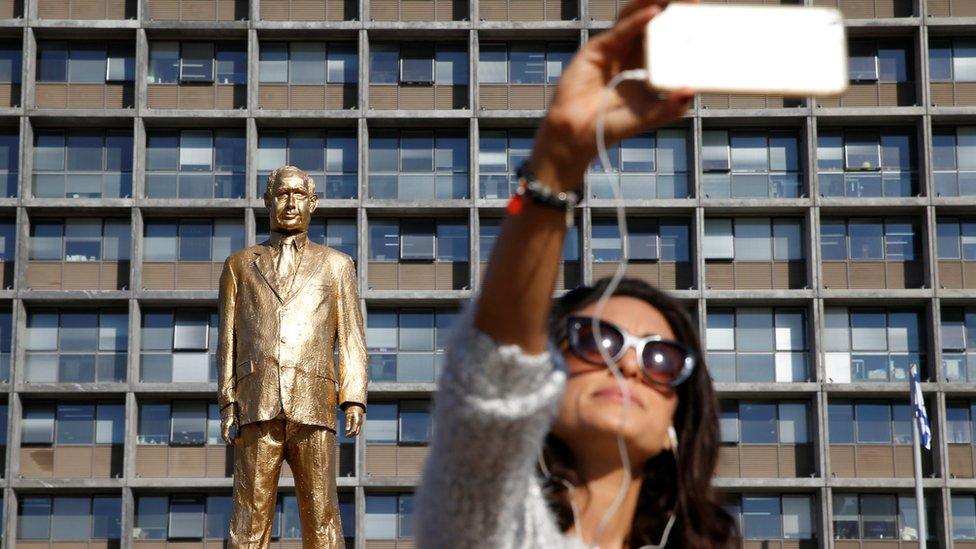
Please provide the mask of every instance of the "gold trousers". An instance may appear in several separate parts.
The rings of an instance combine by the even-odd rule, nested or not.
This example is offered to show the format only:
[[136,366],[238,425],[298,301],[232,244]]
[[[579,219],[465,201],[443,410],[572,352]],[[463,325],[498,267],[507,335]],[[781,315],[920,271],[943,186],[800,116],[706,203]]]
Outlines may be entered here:
[[278,483],[282,461],[287,461],[293,473],[301,523],[304,549],[331,549],[344,547],[336,490],[335,433],[325,427],[293,423],[280,414],[275,419],[247,424],[240,428],[240,443],[235,447],[233,508],[229,536],[229,549],[264,549],[269,547],[272,530]]

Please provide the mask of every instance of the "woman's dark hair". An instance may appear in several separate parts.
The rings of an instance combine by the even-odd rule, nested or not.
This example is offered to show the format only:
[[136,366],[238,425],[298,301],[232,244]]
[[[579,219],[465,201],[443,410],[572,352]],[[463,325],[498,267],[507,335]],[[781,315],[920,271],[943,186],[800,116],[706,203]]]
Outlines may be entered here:
[[[718,406],[709,375],[701,358],[691,376],[676,388],[678,404],[674,417],[674,426],[678,434],[680,460],[675,460],[672,452],[663,452],[645,463],[644,477],[629,541],[632,548],[659,543],[671,511],[676,510],[677,518],[666,547],[712,548],[737,546],[739,540],[737,528],[733,519],[723,507],[711,485],[719,448]],[[573,457],[567,445],[550,432],[545,442],[544,454],[551,477],[546,481],[546,496],[563,532],[574,525],[568,490],[560,480],[579,486],[580,480],[575,470]],[[682,304],[676,299],[638,279],[623,278],[612,295],[638,298],[657,309],[667,320],[677,339],[703,357],[698,332]],[[594,285],[576,288],[555,301],[550,318],[549,333],[558,346],[567,338],[566,325],[568,317],[583,308],[598,301],[610,282],[606,277]]]

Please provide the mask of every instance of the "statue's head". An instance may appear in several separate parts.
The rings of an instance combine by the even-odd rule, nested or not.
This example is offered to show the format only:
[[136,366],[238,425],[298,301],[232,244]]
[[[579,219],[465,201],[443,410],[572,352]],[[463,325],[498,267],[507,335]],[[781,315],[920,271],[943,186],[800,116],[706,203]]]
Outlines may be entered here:
[[317,208],[317,198],[314,181],[311,177],[299,168],[292,166],[283,166],[272,171],[267,180],[267,186],[264,196],[265,204],[269,210],[271,230],[286,233],[303,232],[308,230],[311,214]]

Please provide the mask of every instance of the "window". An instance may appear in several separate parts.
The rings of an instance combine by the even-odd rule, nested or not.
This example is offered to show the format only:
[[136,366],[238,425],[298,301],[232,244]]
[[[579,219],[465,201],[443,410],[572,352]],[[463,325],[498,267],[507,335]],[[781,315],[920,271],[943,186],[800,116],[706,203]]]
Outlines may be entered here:
[[813,497],[808,495],[744,494],[740,496],[732,496],[732,514],[739,524],[743,537],[750,540],[801,539],[813,539],[814,535]]
[[952,534],[953,540],[976,540],[976,498],[970,494],[960,495],[953,494],[951,500],[951,509],[953,530]]
[[245,136],[242,130],[163,130],[149,132],[146,138],[146,198],[243,198],[246,161]]
[[160,41],[149,44],[149,61],[148,84],[170,84],[195,82],[225,84],[247,84],[246,50],[243,44],[228,42],[168,42]]
[[413,538],[413,526],[414,514],[413,495],[407,494],[391,495],[379,494],[367,494],[366,499],[365,522],[365,536],[367,540],[385,540],[408,539]]
[[29,312],[27,320],[26,368],[24,381],[28,383],[68,383],[125,382],[128,340],[128,315],[124,310],[48,311],[38,310]]
[[963,382],[976,379],[976,309],[969,308],[963,309],[944,307],[941,313],[940,331],[942,338],[942,370],[946,380],[952,382]]
[[447,340],[457,312],[453,310],[407,309],[395,310],[375,309],[368,312],[366,323],[366,335],[370,358],[370,380],[376,382],[434,382],[442,364]]
[[111,402],[88,403],[71,401],[56,404],[39,402],[28,402],[23,406],[22,443],[32,445],[81,445],[102,444],[121,445],[124,441],[124,404]]
[[917,250],[916,223],[909,219],[890,217],[883,219],[856,219],[840,220],[826,219],[822,221],[821,253],[824,261],[914,261]]
[[170,402],[144,402],[139,405],[138,444],[153,445],[167,444],[174,445],[224,445],[220,431],[221,416],[217,404],[194,400],[181,400]]
[[[130,81],[134,81],[135,69],[134,43],[128,42],[47,41],[38,41],[37,68],[37,82],[100,83]],[[14,65],[12,60],[8,62],[11,69]],[[20,72],[18,59],[16,70]]]
[[[228,495],[209,495],[180,494],[168,496],[143,496],[136,499],[136,527],[133,532],[135,540],[223,539],[227,538],[232,508],[232,498]],[[279,496],[279,505],[282,498],[288,496]]]
[[734,219],[709,218],[705,219],[704,252],[706,260],[765,261],[798,261],[803,259],[802,220],[798,219],[741,218]]
[[[918,540],[917,510],[914,497],[906,495],[882,494],[843,494],[833,493],[833,508],[834,512],[833,525],[835,539],[894,540]],[[927,504],[926,514],[932,518],[934,508],[927,505],[932,498],[927,496],[925,500]],[[935,539],[937,528],[931,528],[929,538]],[[927,524],[936,524],[931,519],[927,519]]]
[[807,363],[808,351],[806,313],[803,309],[775,308],[740,308],[736,309],[710,309],[707,314],[706,338],[707,342],[707,360],[710,373],[715,381],[734,382],[800,382],[809,380]]
[[830,444],[869,444],[902,445],[911,444],[911,412],[908,404],[900,404],[881,401],[857,401],[853,402],[831,402],[828,406],[828,427]]
[[130,243],[131,233],[128,219],[111,219],[69,218],[61,220],[40,219],[32,223],[31,228],[29,259],[34,260],[79,261],[128,261],[130,257]]
[[429,260],[463,262],[469,261],[467,224],[462,221],[422,219],[387,220],[381,219],[370,220],[369,229],[369,261],[378,261]]
[[261,132],[258,137],[257,170],[257,183],[258,195],[263,195],[267,185],[267,178],[274,169],[286,165],[300,166],[314,181],[319,198],[339,199],[344,198],[356,198],[358,194],[358,162],[357,139],[354,133],[338,131],[300,130],[283,132]]
[[945,82],[949,81],[964,82],[976,81],[976,41],[969,38],[939,38],[930,40],[929,61],[930,81],[935,82]]
[[[481,262],[487,262],[500,232],[501,219],[481,219],[479,223],[479,253]],[[574,224],[567,231],[563,246],[562,261],[567,262],[578,262],[580,258],[580,246],[578,233],[579,229],[578,224]],[[680,226],[672,232],[662,235],[662,248],[668,248],[663,253],[670,255],[680,254],[681,247],[687,247],[687,240],[680,242],[673,241],[680,235]],[[665,227],[673,229],[670,225]]]
[[144,231],[144,243],[143,258],[145,262],[162,261],[198,261],[221,262],[232,253],[244,247],[244,230],[242,221],[229,219],[185,219],[177,221],[146,220]]
[[121,539],[121,497],[108,495],[88,496],[58,496],[24,495],[19,499],[18,512],[18,540],[80,541],[105,539],[116,540]]
[[849,52],[849,60],[848,67],[850,80],[856,82],[872,81],[883,82],[907,82],[913,72],[907,46],[898,43],[885,40],[860,40],[856,39],[851,41]]
[[946,437],[949,444],[972,444],[973,440],[973,426],[972,422],[973,412],[976,411],[976,403],[963,400],[947,400],[946,414],[947,420]]
[[468,85],[468,62],[466,45],[459,43],[427,42],[420,41],[412,43],[375,43],[370,45],[370,84],[450,85],[463,86]]
[[932,165],[936,196],[971,196],[976,195],[976,127],[959,127],[957,128],[933,128],[932,143]]
[[955,260],[976,261],[976,219],[970,218],[939,218],[937,222],[937,251],[939,260]]
[[16,197],[18,192],[19,170],[19,164],[20,156],[18,132],[14,129],[0,129],[0,197]]
[[147,311],[143,313],[141,337],[142,359],[141,381],[151,383],[196,382],[216,382],[217,377],[216,358],[218,319],[216,311],[188,308],[184,309]]
[[33,196],[40,198],[129,198],[132,192],[133,139],[131,130],[59,130],[37,129],[34,134],[33,185]]
[[[627,259],[631,261],[636,260],[657,260],[683,262],[689,260],[689,224],[676,220],[665,220],[641,219],[628,219]],[[619,262],[622,256],[622,247],[616,220],[594,219],[592,227],[593,262]]]
[[758,444],[806,444],[811,442],[809,433],[808,404],[804,402],[794,402],[786,401],[776,402],[733,401],[721,403],[721,439],[723,443]]
[[469,197],[469,173],[468,156],[469,148],[467,135],[459,131],[402,131],[376,131],[369,138],[369,197],[375,199],[394,199],[411,200],[434,199],[460,199]]
[[517,182],[516,171],[523,162],[527,160],[531,152],[533,145],[534,136],[532,130],[485,130],[480,133],[478,159],[480,175],[479,185],[481,198],[507,198],[511,196]]
[[908,197],[917,195],[917,172],[918,166],[915,137],[916,133],[914,129],[885,128],[877,130],[862,129],[838,130],[825,129],[819,132],[817,144],[817,163],[820,194],[825,197]]
[[479,64],[479,83],[484,84],[502,83],[515,84],[556,84],[576,49],[573,43],[555,43],[515,42],[508,44],[488,43],[480,45]]
[[828,381],[835,383],[848,383],[852,381],[895,382],[906,382],[911,364],[917,365],[922,379],[926,378],[926,370],[922,324],[923,318],[917,311],[890,309],[862,309],[838,307],[826,307],[825,312],[825,362]]
[[0,41],[0,82],[9,83],[20,83],[22,76],[22,63],[21,40],[10,40]]
[[259,83],[285,83],[307,85],[342,84],[354,84],[358,82],[358,60],[356,43],[310,42],[271,42],[260,44],[259,63]]
[[702,137],[703,185],[705,197],[716,198],[795,198],[800,196],[799,139],[795,131],[744,131],[704,130]]
[[662,130],[625,139],[609,148],[610,173],[608,174],[598,159],[591,166],[588,178],[592,198],[613,198],[613,184],[619,186],[620,196],[625,199],[686,198],[691,195],[688,182],[687,131],[679,129]]
[[371,425],[366,427],[366,440],[368,444],[426,444],[430,442],[432,429],[430,401],[408,400],[403,400],[398,402],[386,403],[371,403],[370,408],[372,416]]

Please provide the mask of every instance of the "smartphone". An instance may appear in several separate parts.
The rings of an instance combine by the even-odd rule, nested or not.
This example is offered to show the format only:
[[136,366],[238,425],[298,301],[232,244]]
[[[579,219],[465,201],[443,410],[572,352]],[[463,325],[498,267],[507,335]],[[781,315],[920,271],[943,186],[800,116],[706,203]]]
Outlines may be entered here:
[[788,96],[834,96],[845,92],[848,82],[846,35],[843,18],[838,10],[830,8],[789,6],[709,5],[673,2],[648,23],[645,34],[645,57],[649,86],[664,91],[687,87],[702,92],[773,94]]

